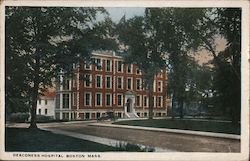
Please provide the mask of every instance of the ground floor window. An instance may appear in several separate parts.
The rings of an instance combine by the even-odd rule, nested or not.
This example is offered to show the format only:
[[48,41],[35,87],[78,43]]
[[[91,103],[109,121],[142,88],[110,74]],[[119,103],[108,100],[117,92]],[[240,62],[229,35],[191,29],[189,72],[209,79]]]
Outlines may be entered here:
[[144,115],[144,117],[147,117],[147,112],[145,112]]
[[90,119],[90,113],[86,113],[86,117],[84,118],[89,119]]
[[60,119],[60,114],[61,113],[57,112],[55,114],[55,119],[58,120]]
[[100,112],[97,112],[96,117],[97,115],[97,119],[100,118]]
[[63,113],[63,118],[64,120],[68,120],[69,118],[69,113]]
[[121,118],[122,117],[122,113],[120,112],[118,112],[118,118]]
[[140,118],[140,112],[139,112],[137,114]]

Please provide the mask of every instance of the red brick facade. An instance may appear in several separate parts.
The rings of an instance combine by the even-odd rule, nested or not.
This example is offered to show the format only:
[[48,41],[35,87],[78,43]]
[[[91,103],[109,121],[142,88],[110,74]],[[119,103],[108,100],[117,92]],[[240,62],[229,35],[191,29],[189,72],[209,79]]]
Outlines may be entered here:
[[[71,97],[70,110],[67,110],[72,114],[68,114],[70,119],[95,119],[102,116],[106,112],[112,110],[119,117],[129,117],[127,113],[135,113],[140,117],[144,117],[148,116],[148,108],[149,104],[147,91],[143,88],[143,75],[138,70],[134,64],[129,65],[123,63],[123,57],[114,55],[114,53],[93,53],[93,57],[98,65],[90,65],[82,64],[78,70],[77,70],[75,78],[70,83],[72,87],[69,89]],[[168,101],[166,95],[166,90],[167,78],[166,71],[163,71],[155,77],[154,92],[154,112],[155,116],[165,116],[167,111]],[[89,77],[90,75],[90,79],[78,79]],[[58,112],[62,112],[62,110],[58,110]]]

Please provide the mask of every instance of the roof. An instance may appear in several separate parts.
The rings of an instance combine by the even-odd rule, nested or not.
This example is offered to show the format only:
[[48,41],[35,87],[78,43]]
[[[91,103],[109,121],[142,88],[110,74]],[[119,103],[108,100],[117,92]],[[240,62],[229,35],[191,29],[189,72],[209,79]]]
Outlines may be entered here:
[[55,89],[53,88],[49,88],[47,89],[46,89],[43,91],[41,96],[40,97],[40,98],[47,99],[54,99],[56,95]]

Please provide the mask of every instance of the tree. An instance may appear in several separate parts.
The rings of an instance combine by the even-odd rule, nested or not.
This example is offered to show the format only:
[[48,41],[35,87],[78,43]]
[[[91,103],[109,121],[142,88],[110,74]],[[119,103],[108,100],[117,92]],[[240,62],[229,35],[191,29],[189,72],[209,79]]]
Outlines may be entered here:
[[135,17],[125,22],[125,15],[121,20],[117,26],[120,43],[121,41],[125,47],[125,52],[129,53],[126,58],[126,62],[136,64],[138,68],[142,71],[143,75],[143,79],[144,81],[143,85],[149,94],[149,119],[153,119],[153,86],[155,75],[161,71],[159,70],[164,70],[166,65],[166,61],[161,52],[158,48],[158,43],[153,31],[147,23],[144,17]]
[[[6,60],[12,59],[13,61],[6,62],[7,67],[13,67],[15,72],[11,72],[7,71],[6,76],[7,79],[12,80],[16,77],[25,78],[24,80],[11,81],[7,89],[8,96],[11,96],[12,92],[24,92],[21,95],[27,98],[31,97],[31,121],[30,128],[36,128],[36,109],[39,92],[44,88],[52,85],[52,79],[56,78],[60,71],[71,73],[73,63],[78,63],[90,57],[90,54],[93,49],[103,48],[99,44],[107,39],[112,42],[111,37],[108,37],[107,28],[110,21],[106,21],[103,23],[96,21],[96,14],[106,14],[106,11],[102,8],[76,8],[54,7],[6,7],[6,50]],[[16,91],[10,91],[11,87],[16,86],[21,87],[26,87]],[[20,69],[18,61],[22,62],[22,66],[25,70]]]

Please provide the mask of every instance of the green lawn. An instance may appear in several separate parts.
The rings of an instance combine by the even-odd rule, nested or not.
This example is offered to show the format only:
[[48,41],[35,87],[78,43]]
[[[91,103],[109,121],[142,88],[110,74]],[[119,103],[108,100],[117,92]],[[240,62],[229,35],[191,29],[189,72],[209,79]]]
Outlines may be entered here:
[[236,126],[231,124],[230,122],[223,122],[207,121],[187,120],[181,120],[177,119],[173,120],[169,119],[155,119],[153,120],[137,120],[125,121],[115,122],[114,124],[126,125],[139,126],[149,127],[164,128],[176,129],[189,130],[201,131],[212,132],[222,133],[233,134],[240,134],[240,124]]
[[6,144],[5,142],[6,151],[10,151],[31,152],[45,152],[49,151],[54,152],[56,151],[61,152],[69,151],[68,152],[72,151],[93,152],[115,151],[120,151],[120,149],[118,148],[108,146],[92,142],[79,139],[62,135],[56,134],[54,134],[50,132],[38,129],[35,130],[22,128],[6,128]]

